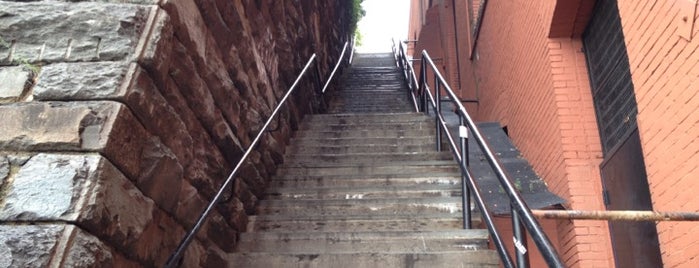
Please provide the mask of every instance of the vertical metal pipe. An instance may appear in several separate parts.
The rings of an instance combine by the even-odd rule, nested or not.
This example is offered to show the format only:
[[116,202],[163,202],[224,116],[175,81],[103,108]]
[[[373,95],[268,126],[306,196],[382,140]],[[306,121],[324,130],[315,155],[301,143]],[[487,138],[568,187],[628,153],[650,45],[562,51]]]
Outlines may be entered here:
[[319,113],[323,111],[324,109],[324,102],[322,88],[323,83],[322,82],[322,78],[319,63],[319,61],[315,61],[315,81],[316,87],[314,91],[314,99],[315,97],[317,108],[316,106],[316,111],[312,111],[315,113]]
[[514,208],[512,205],[512,212],[513,235],[516,259],[517,267],[520,268],[529,268],[529,257],[526,236],[524,232],[524,227],[522,223],[519,218],[518,212]]
[[440,119],[441,115],[441,109],[440,82],[437,77],[436,75],[435,78],[435,112],[436,110],[435,117],[436,140],[436,149],[439,153],[442,149],[441,145],[442,141],[442,137],[441,132],[442,132]]
[[[470,190],[467,184],[467,177],[462,173],[462,203],[463,229],[472,229],[471,204]],[[464,122],[463,117],[459,115],[459,129],[461,161],[464,167],[469,167],[468,158],[468,129],[464,126]]]
[[427,66],[425,65],[424,60],[425,57],[423,55],[421,62],[420,60],[421,70],[421,89],[422,95],[423,105],[422,109],[425,114],[429,115],[429,106],[428,101],[429,103],[427,92],[427,69],[426,71]]

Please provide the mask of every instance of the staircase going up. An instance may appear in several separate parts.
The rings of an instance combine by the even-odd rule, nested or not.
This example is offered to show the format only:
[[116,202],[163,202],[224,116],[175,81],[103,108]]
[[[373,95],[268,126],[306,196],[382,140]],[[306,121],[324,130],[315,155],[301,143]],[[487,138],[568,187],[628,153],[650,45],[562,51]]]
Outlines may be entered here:
[[450,152],[435,152],[433,122],[429,117],[413,113],[400,72],[395,66],[391,54],[358,54],[344,81],[342,89],[337,91],[327,114],[307,116],[292,142],[284,161],[268,191],[266,199],[261,201],[256,216],[251,216],[247,232],[241,234],[237,252],[231,256],[231,267],[499,267],[499,258],[494,251],[487,249],[487,231],[481,229],[461,230],[460,174]]

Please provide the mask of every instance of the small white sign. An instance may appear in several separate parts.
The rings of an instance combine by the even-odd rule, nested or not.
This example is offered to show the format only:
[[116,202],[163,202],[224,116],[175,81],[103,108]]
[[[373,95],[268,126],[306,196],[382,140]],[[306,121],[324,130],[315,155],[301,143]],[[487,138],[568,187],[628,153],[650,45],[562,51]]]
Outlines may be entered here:
[[468,128],[465,126],[459,126],[459,136],[462,138],[468,138]]
[[516,237],[513,237],[514,244],[518,251],[523,255],[527,253],[527,250],[523,244],[519,241],[518,241]]

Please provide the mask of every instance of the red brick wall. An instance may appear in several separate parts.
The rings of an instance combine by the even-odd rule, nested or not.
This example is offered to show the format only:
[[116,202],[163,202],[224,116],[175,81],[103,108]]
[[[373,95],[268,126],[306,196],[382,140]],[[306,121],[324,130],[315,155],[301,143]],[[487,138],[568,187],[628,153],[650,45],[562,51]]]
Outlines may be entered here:
[[[477,113],[480,120],[495,120],[507,125],[513,140],[553,192],[568,200],[567,208],[584,210],[603,209],[599,168],[602,155],[584,59],[579,38],[548,38],[555,2],[535,1],[517,1],[513,4],[493,1],[488,4],[477,49],[476,75],[478,80],[480,104]],[[558,224],[561,256],[569,267],[613,267],[607,222],[590,222],[576,221]]]
[[[461,66],[461,97],[466,98],[478,97],[479,105],[467,105],[467,109],[480,121],[498,121],[507,126],[512,139],[552,191],[569,201],[565,206],[570,209],[592,210],[603,209],[599,168],[602,155],[584,58],[579,37],[571,38],[579,27],[579,20],[570,20],[569,34],[564,38],[549,38],[556,1],[489,1],[473,61],[461,51],[470,51],[469,42],[459,43]],[[562,221],[557,224],[560,254],[569,267],[613,267],[607,223],[600,221]],[[449,63],[456,57],[453,42],[453,19],[450,1],[444,1],[439,9],[442,46],[437,45],[435,40],[420,40],[420,43],[429,43],[439,51],[430,50],[431,54],[445,54],[447,74],[454,82],[455,66]],[[466,16],[457,16],[457,27],[467,28],[458,30],[459,40],[469,40],[469,27],[458,26],[468,24]],[[466,14],[461,7],[457,3],[458,14]],[[577,14],[580,8],[572,7],[573,15]]]
[[[660,211],[699,211],[699,197],[696,193],[699,188],[699,114],[699,23],[694,22],[699,18],[692,4],[683,7],[681,3],[692,3],[688,0],[674,1],[641,1],[619,0],[619,6],[639,112],[638,119],[639,129],[654,209]],[[663,223],[657,224],[664,267],[699,267],[699,240],[695,238],[699,232],[699,223]],[[693,37],[691,41],[682,38],[678,34],[688,34],[693,23]],[[681,20],[683,16],[687,16],[687,23]]]
[[[467,109],[480,120],[499,121],[507,126],[514,141],[552,190],[568,200],[567,207],[573,209],[603,209],[600,192],[599,164],[602,156],[580,38],[589,18],[594,1],[489,1],[476,53],[470,62],[464,52],[470,51],[470,36],[467,16],[457,16],[457,32],[459,43],[460,70],[454,70],[455,50],[453,23],[451,1],[433,1],[438,5],[439,39],[420,40],[425,48],[429,47],[432,55],[444,55],[446,74],[455,85],[454,74],[462,76],[456,88],[464,98],[478,97],[480,105],[467,105]],[[689,189],[699,188],[699,136],[696,131],[699,123],[699,82],[699,23],[695,22],[699,17],[691,0],[663,1],[642,1],[618,0],[639,110],[638,121],[654,209],[662,211],[699,211],[699,197]],[[613,266],[606,222],[581,222],[559,222],[558,227],[562,254],[569,266],[590,267]],[[659,223],[658,230],[665,267],[699,267],[699,242],[694,238],[699,231],[699,225],[691,223]],[[465,3],[456,2],[458,14],[466,14]],[[694,37],[688,40],[679,37],[691,32]]]

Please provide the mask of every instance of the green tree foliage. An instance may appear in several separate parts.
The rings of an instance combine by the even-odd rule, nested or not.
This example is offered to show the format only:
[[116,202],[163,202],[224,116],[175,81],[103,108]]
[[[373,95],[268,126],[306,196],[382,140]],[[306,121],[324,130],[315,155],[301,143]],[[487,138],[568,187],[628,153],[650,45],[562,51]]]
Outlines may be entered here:
[[361,34],[359,33],[357,25],[361,18],[365,16],[366,12],[361,5],[363,1],[364,0],[350,0],[352,1],[350,10],[348,11],[350,20],[349,24],[349,28],[350,32],[357,36],[357,42],[360,42],[361,36]]

